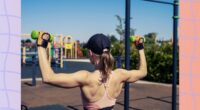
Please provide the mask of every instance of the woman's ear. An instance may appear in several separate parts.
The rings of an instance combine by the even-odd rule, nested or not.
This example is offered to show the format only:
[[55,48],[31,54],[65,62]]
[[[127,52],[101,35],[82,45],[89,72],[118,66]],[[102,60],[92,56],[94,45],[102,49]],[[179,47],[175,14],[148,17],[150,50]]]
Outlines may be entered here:
[[94,56],[95,57],[92,51],[90,49],[88,53],[89,53],[90,62],[93,64],[95,64],[95,63],[94,60],[95,62],[94,58],[95,60]]
[[97,57],[95,53],[93,53],[90,49],[89,51],[90,55],[93,60],[96,61],[98,57]]

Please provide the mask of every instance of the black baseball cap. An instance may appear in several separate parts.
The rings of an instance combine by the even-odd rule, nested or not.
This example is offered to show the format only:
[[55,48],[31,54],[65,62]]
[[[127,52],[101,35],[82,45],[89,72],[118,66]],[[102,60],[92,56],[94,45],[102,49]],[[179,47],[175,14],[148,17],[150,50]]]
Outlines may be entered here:
[[97,34],[93,35],[83,47],[84,48],[90,49],[90,50],[96,54],[101,55],[102,54],[104,49],[110,49],[110,47],[111,43],[109,39],[106,35],[102,34]]

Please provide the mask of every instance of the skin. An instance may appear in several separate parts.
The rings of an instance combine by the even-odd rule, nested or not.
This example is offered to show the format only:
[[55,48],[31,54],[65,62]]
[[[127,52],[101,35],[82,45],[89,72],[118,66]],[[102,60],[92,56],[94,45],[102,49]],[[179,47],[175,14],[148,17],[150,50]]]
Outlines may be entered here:
[[[39,63],[42,75],[43,81],[46,83],[61,87],[68,88],[80,87],[81,93],[82,93],[82,97],[85,101],[90,102],[94,102],[99,100],[103,96],[105,92],[105,88],[103,84],[100,82],[101,74],[98,69],[98,66],[96,66],[96,70],[93,72],[91,72],[83,70],[70,74],[62,73],[55,73],[50,66],[47,58],[47,54],[46,49],[42,47],[38,47],[38,49]],[[110,77],[107,90],[109,95],[113,98],[117,98],[120,94],[121,91],[123,87],[124,82],[134,83],[136,81],[146,76],[147,74],[147,69],[146,60],[144,52],[144,50],[143,49],[138,51],[140,60],[139,69],[137,70],[133,70],[117,69],[113,70],[113,74]],[[89,53],[90,59],[92,64],[97,65],[98,63],[98,56],[96,56],[93,52],[89,51]],[[37,41],[42,40],[40,37]]]

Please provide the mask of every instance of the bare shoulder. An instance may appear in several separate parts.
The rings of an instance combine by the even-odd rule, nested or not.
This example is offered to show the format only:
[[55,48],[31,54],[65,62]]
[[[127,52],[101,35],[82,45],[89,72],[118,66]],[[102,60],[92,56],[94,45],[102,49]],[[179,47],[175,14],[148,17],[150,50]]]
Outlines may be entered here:
[[91,75],[91,72],[85,70],[82,70],[75,72],[74,76],[75,74],[77,77],[81,77],[81,78],[85,79]]
[[122,74],[126,73],[127,70],[119,68],[118,68],[114,70],[114,73],[120,75],[124,75]]
[[80,73],[81,72],[80,78],[81,76],[83,81],[84,79],[84,85],[87,86],[95,83],[96,82],[100,83],[98,82],[99,80],[99,76],[97,75],[99,75],[97,71],[93,71],[93,72],[83,70],[83,72],[81,69]]
[[88,80],[91,75],[91,72],[85,70],[82,70],[78,71],[71,75],[74,75],[73,79],[74,78],[79,82],[80,82],[81,85],[87,85],[88,84]]
[[126,75],[128,74],[124,74],[128,71],[127,70],[119,68],[118,68],[113,71],[118,78],[119,79],[122,81],[124,81],[125,80],[127,76]]

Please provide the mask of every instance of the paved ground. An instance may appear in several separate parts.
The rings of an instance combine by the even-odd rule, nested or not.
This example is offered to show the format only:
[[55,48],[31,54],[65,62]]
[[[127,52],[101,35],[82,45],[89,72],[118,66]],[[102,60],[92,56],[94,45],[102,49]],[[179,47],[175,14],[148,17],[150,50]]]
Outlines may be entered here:
[[[82,105],[81,101],[79,88],[68,89],[60,88],[49,85],[44,84],[40,81],[38,79],[37,83],[37,86],[30,86],[30,79],[33,73],[37,73],[36,74],[37,77],[41,77],[40,71],[37,64],[37,67],[32,64],[22,65],[22,104],[23,104],[27,105],[30,109],[28,110],[82,110]],[[162,84],[140,81],[131,85],[130,90],[130,96],[129,100],[130,104],[129,109],[132,110],[171,110],[171,85]],[[94,67],[89,63],[89,60],[77,60],[71,59],[69,60],[65,60],[64,63],[64,68],[60,69],[61,68],[51,67],[53,68],[55,72],[62,72],[67,73],[74,72],[80,70],[84,70],[93,71]],[[123,90],[121,94],[118,98],[117,103],[114,109],[117,110],[123,110],[124,103],[123,102],[124,94]],[[177,95],[177,108],[179,108],[179,104],[178,100],[179,98]]]
[[[22,104],[24,104],[33,109],[29,109],[31,110],[69,110],[65,108],[70,108],[70,110],[82,110],[82,105],[80,95],[79,88],[68,89],[55,87],[50,85],[44,84],[40,81],[37,81],[37,86],[34,87],[29,85],[31,83],[28,81],[22,81]],[[139,81],[131,85],[130,90],[130,101],[129,99],[130,104],[129,109],[132,110],[171,110],[171,85],[151,83],[142,81],[143,82]],[[123,101],[124,93],[123,90],[121,94],[118,98],[117,103],[114,109],[117,110],[123,110]],[[179,97],[177,94],[177,109],[179,109]]]

